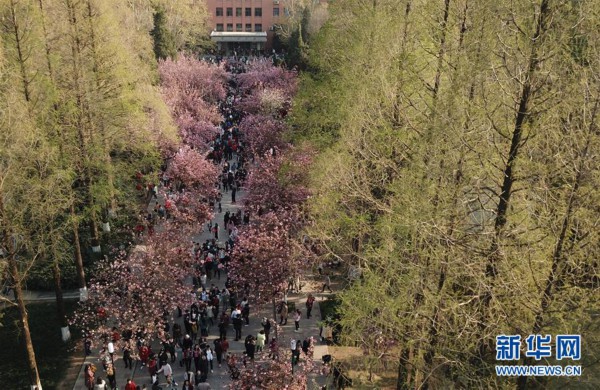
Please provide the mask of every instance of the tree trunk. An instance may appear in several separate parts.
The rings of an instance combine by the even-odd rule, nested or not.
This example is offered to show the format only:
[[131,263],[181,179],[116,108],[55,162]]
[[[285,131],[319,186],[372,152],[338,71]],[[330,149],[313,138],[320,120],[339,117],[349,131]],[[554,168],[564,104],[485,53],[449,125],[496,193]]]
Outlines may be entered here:
[[437,58],[438,59],[433,89],[432,90],[432,96],[433,100],[432,105],[432,117],[435,116],[435,112],[437,103],[437,98],[441,82],[441,78],[442,72],[443,62],[446,49],[446,29],[449,16],[450,0],[444,0],[444,10],[443,17],[439,24],[440,24],[441,35],[439,42],[439,48]]
[[[546,279],[545,286],[540,303],[539,311],[536,314],[531,334],[539,334],[543,327],[545,316],[553,298],[556,282],[561,279],[559,267],[564,258],[563,251],[568,231],[571,225],[571,220],[575,212],[574,207],[575,198],[580,187],[586,164],[593,131],[596,126],[596,120],[600,99],[596,99],[588,127],[586,143],[583,149],[579,154],[579,159],[567,203],[567,205],[560,232],[556,242],[552,257],[552,262],[551,269]],[[527,389],[529,380],[527,376],[517,377],[517,389],[522,390]],[[524,359],[524,365],[535,365],[534,359],[529,357]]]
[[[108,216],[116,216],[117,207],[116,194],[114,182],[114,173],[112,167],[112,159],[110,155],[110,146],[103,122],[101,119],[99,122],[99,132],[102,139],[102,144],[104,149],[103,158],[107,175],[107,182],[109,193],[110,202]],[[101,87],[99,76],[98,63],[99,63],[96,44],[96,37],[93,20],[94,16],[92,8],[91,1],[87,0],[87,14],[90,32],[90,40],[93,63],[93,70],[97,92]]]
[[[53,242],[53,260],[53,273],[56,301],[57,317],[59,321],[61,328],[62,337],[65,342],[70,339],[70,333],[64,303],[61,279],[61,275],[59,263],[59,257],[57,253],[56,246],[55,242]],[[52,240],[55,241],[54,237]]]
[[274,328],[275,332],[275,338],[279,339],[278,338],[277,321],[276,301],[274,295],[272,299],[273,309],[273,316],[275,324]]
[[25,100],[29,103],[31,100],[30,81],[27,74],[27,70],[25,65],[26,57],[24,53],[24,49],[22,46],[22,40],[25,34],[25,33],[21,31],[19,23],[17,19],[16,10],[16,4],[14,0],[10,0],[10,21],[12,29],[14,34],[15,44],[23,86],[23,92]]
[[[8,252],[7,260],[8,264],[8,270],[11,278],[14,284],[13,289],[19,313],[19,319],[27,356],[28,368],[31,389],[42,390],[36,359],[28,323],[28,315],[23,298],[22,287],[22,278],[19,272],[16,256],[16,250],[13,239],[13,234],[5,226],[1,234],[4,238],[4,245]],[[0,216],[5,217],[2,194],[0,194]],[[8,221],[4,221],[6,226]]]
[[491,347],[491,340],[485,336],[485,330],[488,326],[487,322],[490,316],[488,312],[493,295],[493,290],[497,273],[497,263],[500,259],[499,248],[499,241],[507,221],[508,209],[515,179],[513,168],[522,146],[523,126],[530,113],[530,104],[533,93],[533,79],[539,66],[538,50],[542,40],[542,35],[547,31],[550,15],[549,0],[542,0],[534,34],[531,39],[531,52],[528,61],[528,68],[519,98],[518,110],[515,119],[509,152],[505,165],[502,185],[497,208],[494,226],[494,233],[489,251],[485,274],[489,284],[482,298],[482,306],[479,324],[481,335],[478,348],[480,358],[485,359]]
[[[72,220],[73,244],[74,248],[74,260],[77,272],[77,278],[81,293],[80,297],[83,301],[87,297],[86,290],[86,284],[78,229],[78,224],[76,220],[76,215],[74,205],[71,203],[70,210],[70,217]],[[44,38],[44,45],[49,78],[52,83],[55,82],[51,58],[51,52],[48,35],[45,22],[45,13],[43,0],[38,0],[41,24]],[[59,142],[59,149],[61,161],[64,161],[64,150],[63,148],[64,136],[57,123],[56,129]],[[58,105],[55,101],[53,108],[58,118],[59,110]],[[57,295],[57,305],[59,299]],[[64,313],[64,304],[62,309]],[[61,318],[59,312],[59,318]]]
[[23,298],[22,291],[21,280],[14,254],[11,254],[8,260],[10,272],[14,282],[14,291],[20,316],[20,323],[26,350],[30,383],[33,389],[38,388],[35,390],[42,390],[36,359],[28,323],[28,315]]
[[70,210],[72,220],[72,226],[74,246],[74,253],[75,263],[77,271],[77,277],[80,291],[84,291],[86,288],[86,283],[85,276],[81,251],[80,241],[79,237],[78,224],[76,220],[75,210],[73,205],[71,205]]
[[408,382],[409,384],[411,377],[410,372],[407,367],[410,365],[409,356],[409,347],[404,347],[401,352],[400,355],[397,373],[397,379],[396,390],[405,390],[409,389]]

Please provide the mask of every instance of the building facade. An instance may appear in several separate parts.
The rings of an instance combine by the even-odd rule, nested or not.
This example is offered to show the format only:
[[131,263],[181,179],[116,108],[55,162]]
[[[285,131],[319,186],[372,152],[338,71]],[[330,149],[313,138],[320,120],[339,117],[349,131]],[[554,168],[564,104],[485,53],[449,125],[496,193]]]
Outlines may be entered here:
[[235,51],[239,54],[267,51],[271,49],[274,33],[274,26],[283,22],[289,11],[285,4],[286,0],[206,0],[209,14],[211,15],[211,24],[212,28],[211,39],[216,43],[219,50],[229,54]]

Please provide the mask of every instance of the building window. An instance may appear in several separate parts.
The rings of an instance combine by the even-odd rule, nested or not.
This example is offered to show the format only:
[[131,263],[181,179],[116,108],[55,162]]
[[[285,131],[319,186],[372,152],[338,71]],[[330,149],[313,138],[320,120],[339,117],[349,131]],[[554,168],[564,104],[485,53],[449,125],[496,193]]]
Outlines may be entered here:
[[242,9],[241,7],[237,7],[236,10],[236,17],[241,17],[242,15]]
[[223,16],[223,9],[222,7],[218,7],[217,9],[216,7],[216,16]]
[[241,23],[237,23],[236,26],[236,31],[239,32],[243,31],[242,29],[242,25]]
[[226,9],[226,16],[228,17],[232,17],[233,15],[233,8],[229,7],[227,8]]
[[279,17],[280,15],[280,8],[278,7],[274,7],[273,10],[273,16],[275,17]]
[[255,11],[254,16],[257,17],[262,17],[262,8],[255,8]]
[[233,30],[233,24],[229,23],[227,25],[227,30],[228,32],[232,32]]
[[253,10],[250,8],[245,8],[245,16],[247,17],[251,17],[252,15],[251,11]]
[[220,31],[220,32],[224,31],[224,25],[221,23],[220,23],[216,25],[216,31]]
[[290,16],[290,12],[288,8],[286,7],[284,7],[284,15],[288,17]]
[[255,32],[262,32],[262,24],[255,24]]
[[247,23],[245,26],[245,31],[248,32],[252,32],[252,25],[251,23]]

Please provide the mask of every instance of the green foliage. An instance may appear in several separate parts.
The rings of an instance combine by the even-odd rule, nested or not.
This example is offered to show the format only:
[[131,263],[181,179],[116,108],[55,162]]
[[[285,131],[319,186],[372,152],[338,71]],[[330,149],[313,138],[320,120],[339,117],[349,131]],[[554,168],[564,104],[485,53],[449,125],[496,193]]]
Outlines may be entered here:
[[[514,380],[495,377],[493,341],[496,334],[583,333],[589,361],[594,360],[599,340],[591,313],[600,310],[599,264],[591,260],[598,248],[598,162],[589,151],[600,146],[595,124],[600,98],[600,78],[595,63],[600,46],[598,18],[600,6],[587,2],[442,1],[438,2],[356,1],[330,2],[331,18],[310,44],[308,64],[311,74],[304,73],[290,118],[292,140],[310,140],[322,150],[312,170],[311,224],[308,232],[324,258],[333,257],[362,270],[363,278],[341,293],[340,319],[346,342],[362,347],[369,359],[385,359],[397,374],[398,388],[494,388],[514,386]],[[595,367],[576,386],[594,386]],[[536,379],[531,386],[546,386],[546,382]]]
[[176,54],[176,50],[173,37],[166,26],[166,20],[165,11],[161,8],[157,8],[153,15],[153,24],[154,26],[150,33],[153,39],[153,45],[155,56],[157,60],[169,58],[174,58]]

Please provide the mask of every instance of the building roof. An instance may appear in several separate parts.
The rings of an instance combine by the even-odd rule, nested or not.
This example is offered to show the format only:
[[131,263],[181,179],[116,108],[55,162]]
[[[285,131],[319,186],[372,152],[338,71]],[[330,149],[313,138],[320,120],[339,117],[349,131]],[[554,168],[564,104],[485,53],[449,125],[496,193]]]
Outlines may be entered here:
[[213,31],[210,36],[212,41],[219,42],[267,42],[267,32],[223,32]]

